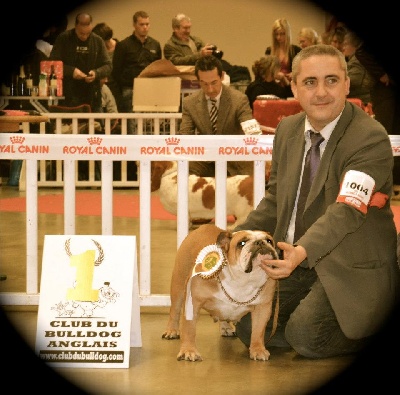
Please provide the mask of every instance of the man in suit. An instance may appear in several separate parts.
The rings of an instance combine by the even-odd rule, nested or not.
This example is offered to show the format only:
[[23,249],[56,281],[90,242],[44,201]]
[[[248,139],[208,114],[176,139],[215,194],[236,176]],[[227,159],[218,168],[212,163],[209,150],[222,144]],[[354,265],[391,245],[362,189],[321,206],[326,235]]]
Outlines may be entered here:
[[[182,120],[178,134],[199,134],[203,135],[212,134],[216,134],[233,135],[244,134],[240,123],[254,118],[253,117],[247,96],[243,93],[227,86],[223,85],[223,72],[222,65],[219,59],[211,55],[200,58],[195,65],[195,75],[200,82],[201,90],[184,98],[182,105]],[[201,176],[215,176],[215,162],[189,162],[189,173]],[[241,174],[252,174],[253,170],[253,162],[237,161],[227,163],[227,171],[229,176]],[[216,100],[217,113],[215,129],[213,128],[212,121],[210,114],[212,106],[211,101]]]
[[[279,314],[277,330],[268,345],[292,347],[298,354],[310,358],[322,358],[355,353],[361,350],[382,327],[396,303],[399,288],[399,268],[396,261],[396,230],[390,206],[393,184],[392,176],[393,156],[389,137],[383,126],[359,108],[346,100],[350,85],[344,55],[332,46],[323,44],[304,48],[295,58],[293,65],[293,79],[291,83],[294,97],[299,100],[304,112],[284,118],[277,127],[274,139],[272,164],[266,196],[244,222],[235,229],[259,229],[271,232],[281,252],[281,259],[274,261],[265,259],[261,265],[268,276],[279,281]],[[296,212],[306,152],[310,144],[310,132],[321,135],[324,139],[320,145],[320,164],[310,187],[304,210]],[[248,346],[251,332],[251,318],[248,314],[237,324],[236,334]],[[305,230],[301,236],[295,236],[296,216],[300,219]],[[271,333],[267,326],[265,340]]]

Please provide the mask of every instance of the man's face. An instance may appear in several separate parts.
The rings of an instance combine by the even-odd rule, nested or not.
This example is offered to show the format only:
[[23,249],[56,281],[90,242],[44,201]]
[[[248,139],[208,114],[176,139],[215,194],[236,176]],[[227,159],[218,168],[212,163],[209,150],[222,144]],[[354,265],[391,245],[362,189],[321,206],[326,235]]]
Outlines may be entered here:
[[198,78],[201,87],[204,93],[211,98],[215,98],[220,92],[222,87],[222,78],[218,74],[217,68],[212,69],[214,70],[208,71],[198,71]]
[[177,38],[182,41],[188,41],[189,39],[190,34],[191,30],[191,22],[183,20],[180,24],[180,27],[174,29],[174,33]]
[[134,23],[134,27],[135,35],[140,38],[146,38],[148,34],[149,30],[150,24],[149,18],[145,18],[139,17],[136,23]]
[[75,26],[75,30],[76,34],[81,41],[86,41],[89,37],[92,31],[93,26],[92,25],[92,24],[87,25],[83,25],[79,24]]
[[295,98],[298,99],[302,107],[306,113],[313,127],[318,131],[336,118],[343,109],[347,96],[349,92],[350,82],[349,78],[346,78],[345,71],[341,68],[339,60],[335,57],[327,55],[321,56],[312,56],[300,62],[300,72],[297,77],[296,83],[291,82],[292,90]]

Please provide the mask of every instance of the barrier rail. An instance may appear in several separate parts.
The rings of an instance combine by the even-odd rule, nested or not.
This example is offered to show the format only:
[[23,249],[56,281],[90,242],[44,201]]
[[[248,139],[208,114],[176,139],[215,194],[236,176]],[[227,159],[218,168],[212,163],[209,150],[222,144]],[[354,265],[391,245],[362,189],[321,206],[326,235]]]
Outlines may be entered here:
[[[139,181],[140,223],[140,241],[138,262],[139,272],[139,297],[142,306],[170,306],[169,295],[152,294],[150,283],[151,263],[150,162],[156,160],[178,160],[178,180],[177,247],[188,233],[188,161],[195,160],[216,161],[216,225],[226,228],[226,162],[238,160],[243,161],[254,161],[254,205],[257,205],[265,193],[265,161],[271,159],[273,136],[264,135],[252,136],[218,136],[134,135],[89,135],[75,134],[69,135],[2,133],[0,137],[0,159],[26,159],[26,237],[27,241],[26,262],[26,292],[8,292],[0,293],[2,305],[38,305],[39,300],[38,283],[38,174],[38,161],[58,160],[63,164],[64,210],[64,234],[75,235],[75,194],[77,187],[76,174],[77,160],[101,161],[102,222],[102,235],[113,235],[113,188],[112,165],[113,161],[136,161],[140,163]],[[394,155],[400,156],[400,136],[390,136]]]
[[265,161],[271,158],[273,136],[228,136],[194,136],[120,135],[79,135],[1,133],[0,138],[0,159],[21,159],[26,161],[26,237],[27,241],[26,262],[26,292],[8,292],[0,293],[2,305],[37,305],[39,301],[38,283],[38,162],[52,160],[62,161],[64,177],[64,234],[75,235],[75,196],[77,187],[76,178],[76,164],[78,160],[86,160],[101,161],[102,235],[113,235],[113,194],[112,161],[136,161],[140,163],[139,179],[140,225],[139,234],[140,246],[138,246],[139,288],[140,303],[144,306],[169,306],[170,302],[169,295],[152,295],[150,283],[151,264],[150,165],[152,160],[176,160],[178,164],[178,181],[177,246],[188,233],[188,160],[201,160],[216,161],[216,210],[215,223],[222,228],[226,228],[226,162],[234,160],[254,161],[255,180],[254,187],[254,204],[258,203],[265,194]]
[[[97,128],[101,120],[104,123],[103,134],[108,135],[112,134],[112,126],[117,116],[120,123],[120,135],[127,135],[127,121],[132,118],[136,124],[137,135],[174,135],[178,129],[181,117],[181,113],[120,113],[116,114],[106,113],[46,113],[45,115],[50,119],[49,123],[40,122],[39,131],[40,134],[46,134],[51,128],[51,132],[58,135],[80,135],[84,125],[84,135],[99,135]],[[58,160],[51,163],[47,160],[42,160],[39,164],[39,174],[38,187],[63,187],[64,183],[62,162]],[[113,182],[113,187],[139,187],[139,181],[128,174],[128,165],[127,161],[121,161],[120,169]],[[96,178],[95,167],[95,161],[91,160],[88,164],[88,176],[86,180],[79,179],[77,173],[76,182],[76,187],[101,187],[101,181]],[[22,124],[22,133],[31,133],[32,125],[26,122]],[[20,185],[20,190],[25,191],[24,175],[24,168]],[[66,128],[66,121],[71,125]]]

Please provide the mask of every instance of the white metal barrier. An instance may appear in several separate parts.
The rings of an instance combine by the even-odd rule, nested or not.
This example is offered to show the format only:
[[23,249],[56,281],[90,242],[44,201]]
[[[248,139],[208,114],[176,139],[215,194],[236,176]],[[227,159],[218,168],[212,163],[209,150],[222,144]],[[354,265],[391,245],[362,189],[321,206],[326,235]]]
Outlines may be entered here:
[[[45,114],[50,120],[49,124],[40,123],[39,133],[44,134],[50,130],[58,135],[77,135],[81,134],[98,135],[97,127],[101,120],[104,124],[104,131],[105,135],[110,135],[115,132],[111,131],[113,123],[117,117],[119,124],[120,135],[127,135],[127,120],[132,119],[136,122],[137,135],[175,135],[178,128],[181,117],[181,113],[120,113],[116,114],[104,113],[47,113]],[[64,183],[63,176],[63,164],[61,160],[51,162],[47,160],[42,160],[39,164],[39,172],[38,187],[63,187]],[[119,173],[113,181],[113,187],[138,187],[139,183],[138,179],[133,179],[128,173],[129,170],[127,161],[121,161]],[[101,187],[101,181],[96,177],[94,160],[90,160],[88,164],[88,178],[83,180],[78,178],[78,167],[76,170],[76,187]],[[28,123],[23,123],[22,129],[23,133],[31,133],[31,125]],[[25,185],[23,181],[20,185],[20,191],[25,190]],[[65,125],[68,120],[69,126]]]
[[113,161],[140,161],[139,179],[140,203],[140,245],[137,249],[139,253],[139,293],[141,306],[170,306],[169,295],[152,294],[151,289],[151,266],[150,163],[154,160],[178,160],[178,184],[177,247],[188,233],[188,160],[201,160],[216,161],[216,216],[215,223],[222,228],[226,228],[226,161],[254,161],[255,182],[254,187],[254,205],[258,204],[265,193],[265,161],[271,159],[273,136],[228,136],[209,136],[113,135],[81,135],[0,133],[0,159],[22,159],[26,161],[26,238],[27,242],[26,261],[26,292],[0,292],[0,302],[4,305],[39,305],[38,278],[38,186],[38,162],[53,160],[61,161],[63,166],[64,210],[64,234],[75,234],[75,197],[77,185],[76,178],[76,164],[78,160],[91,160],[101,161],[102,235],[113,235],[113,190],[112,167]]
[[[112,165],[113,161],[140,161],[139,179],[140,203],[140,245],[137,249],[140,272],[139,285],[140,302],[142,306],[170,306],[169,295],[152,294],[151,289],[151,269],[150,162],[154,160],[178,160],[178,186],[177,247],[188,233],[188,160],[201,160],[216,161],[216,216],[215,223],[222,228],[226,228],[226,162],[237,160],[254,161],[254,205],[257,205],[265,193],[265,161],[271,159],[273,136],[202,136],[152,135],[88,135],[80,134],[64,135],[58,134],[0,133],[0,159],[22,159],[26,161],[26,238],[27,242],[26,261],[26,292],[0,293],[0,303],[4,305],[38,305],[39,300],[38,283],[38,176],[39,172],[38,165],[41,161],[56,160],[63,164],[64,212],[64,234],[75,234],[75,195],[77,186],[76,175],[76,164],[78,160],[101,161],[102,220],[102,235],[113,235],[113,186]],[[394,156],[400,156],[400,136],[390,136]],[[24,131],[30,125],[24,125]]]

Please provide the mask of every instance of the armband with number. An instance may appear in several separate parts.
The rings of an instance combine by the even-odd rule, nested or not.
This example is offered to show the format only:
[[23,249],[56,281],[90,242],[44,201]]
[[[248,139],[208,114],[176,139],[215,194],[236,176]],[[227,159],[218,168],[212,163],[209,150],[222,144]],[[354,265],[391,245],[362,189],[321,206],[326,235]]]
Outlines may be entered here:
[[353,170],[349,170],[345,175],[343,180],[339,194],[336,200],[338,202],[344,203],[353,207],[366,215],[375,187],[375,182],[373,178],[365,173]]

